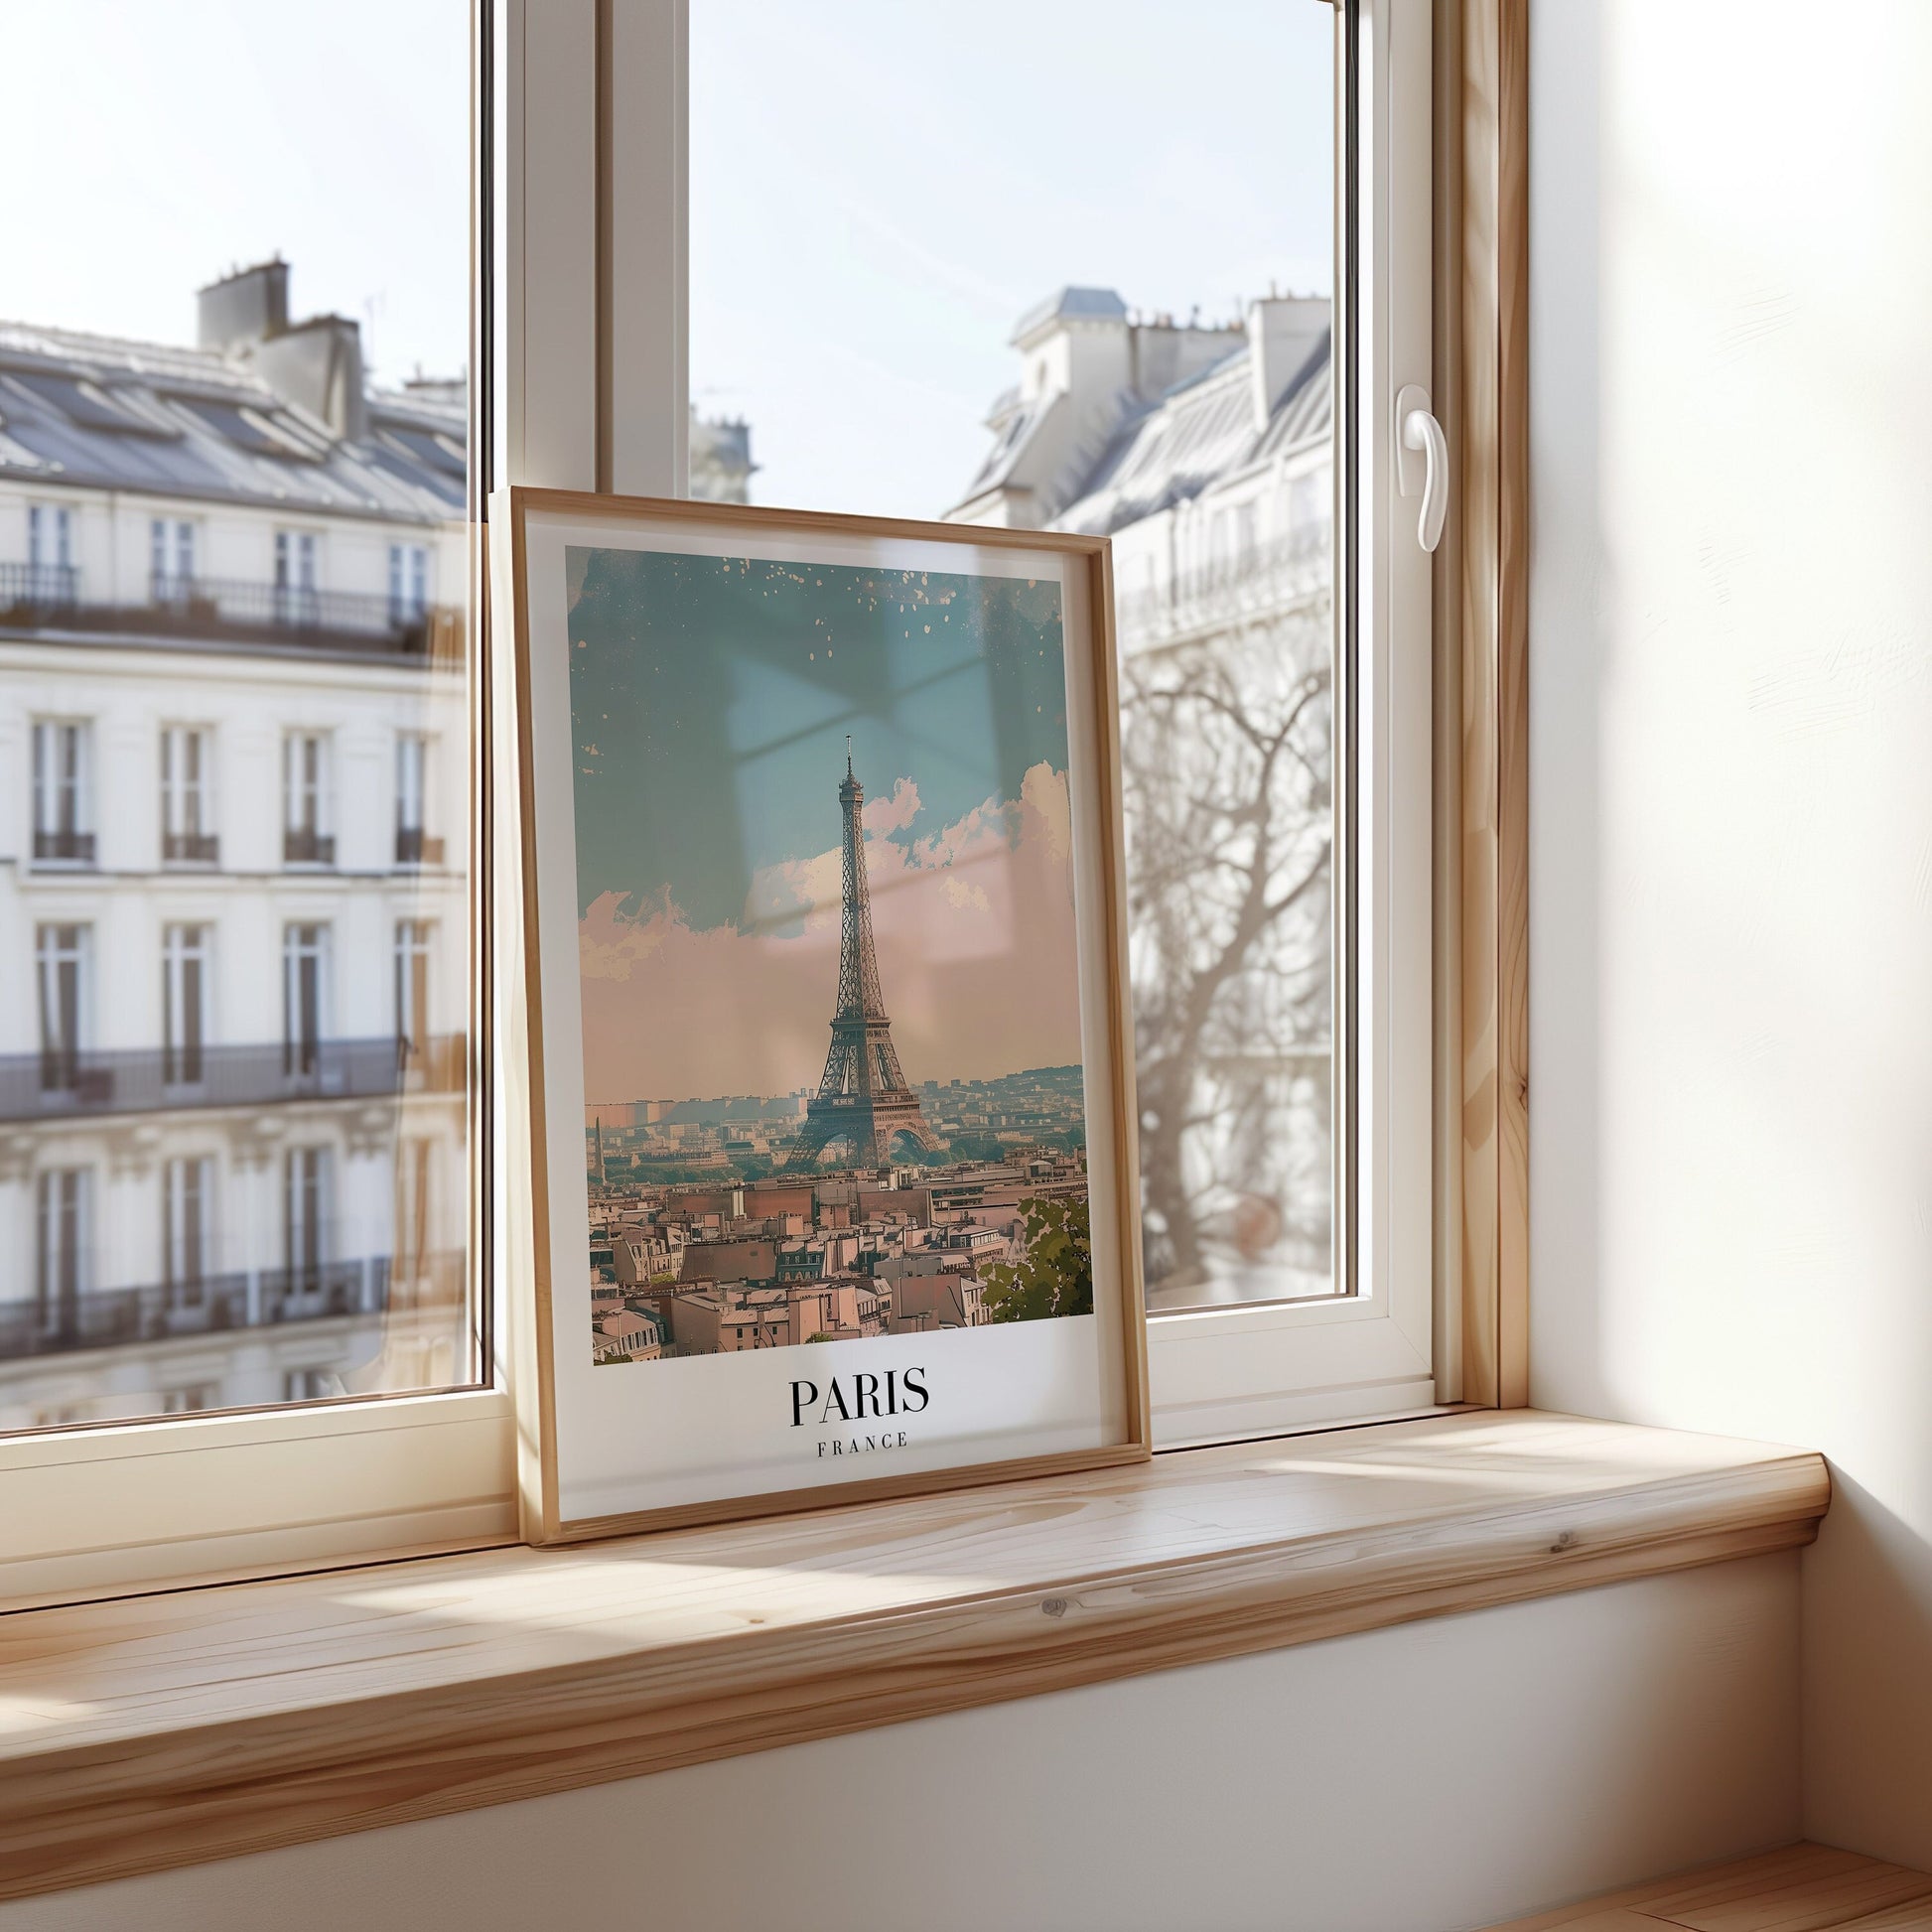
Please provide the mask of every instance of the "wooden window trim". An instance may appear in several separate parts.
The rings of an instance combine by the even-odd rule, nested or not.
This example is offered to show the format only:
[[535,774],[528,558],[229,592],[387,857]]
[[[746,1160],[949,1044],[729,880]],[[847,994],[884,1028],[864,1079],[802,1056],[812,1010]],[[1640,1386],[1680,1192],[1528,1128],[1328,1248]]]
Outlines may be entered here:
[[1823,1459],[1801,1451],[1557,1416],[1476,1412],[1166,1455],[1128,1467],[549,1551],[506,1549],[0,1615],[0,1900],[553,1792],[981,1705],[1809,1543],[1830,1496]]
[[1460,1396],[1468,1402],[1507,1409],[1529,1402],[1528,736],[1528,0],[1442,0],[1437,36],[1436,301],[1437,397],[1457,473],[1434,591],[1437,649],[1437,1277],[1447,1308],[1459,1308]]

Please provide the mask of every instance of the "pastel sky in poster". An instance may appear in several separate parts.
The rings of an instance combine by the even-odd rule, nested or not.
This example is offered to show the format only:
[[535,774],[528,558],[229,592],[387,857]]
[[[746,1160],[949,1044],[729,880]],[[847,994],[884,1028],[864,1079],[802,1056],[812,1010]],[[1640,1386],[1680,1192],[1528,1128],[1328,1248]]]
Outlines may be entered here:
[[868,862],[882,981],[908,1079],[982,1078],[1080,1058],[1073,923],[1064,664],[1056,583],[627,551],[573,549],[568,556],[578,879],[588,1101],[783,1093],[814,1084],[824,1058],[837,976],[840,809],[848,732],[866,799]]

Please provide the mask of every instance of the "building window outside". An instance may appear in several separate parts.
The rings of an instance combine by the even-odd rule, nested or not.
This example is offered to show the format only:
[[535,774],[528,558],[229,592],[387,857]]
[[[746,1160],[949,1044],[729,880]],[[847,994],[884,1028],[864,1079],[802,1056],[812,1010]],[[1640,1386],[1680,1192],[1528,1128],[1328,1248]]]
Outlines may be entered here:
[[292,1296],[316,1296],[323,1292],[330,1245],[333,1169],[331,1150],[325,1147],[291,1147],[284,1156],[284,1259],[286,1291]]
[[163,1166],[163,1241],[164,1281],[170,1308],[200,1308],[205,1304],[212,1245],[211,1221],[214,1197],[214,1163],[208,1155],[171,1158]]
[[284,832],[284,863],[291,865],[333,866],[335,862],[335,838],[330,829],[330,745],[326,734],[293,732],[283,739]]
[[32,740],[34,815],[34,859],[40,863],[90,865],[95,861],[95,841],[90,814],[91,729],[85,721],[36,720]]
[[312,1076],[320,1070],[331,932],[326,923],[296,922],[284,926],[284,1073],[290,1076]]
[[71,1338],[80,1334],[80,1304],[86,1290],[91,1206],[91,1173],[84,1168],[43,1170],[36,1183],[37,1232],[36,1314],[43,1335]]
[[218,859],[218,839],[213,827],[211,788],[212,734],[205,728],[182,725],[164,726],[160,736],[162,854],[165,865],[214,865]]
[[424,1135],[399,1139],[395,1159],[395,1227],[393,1236],[391,1278],[392,1289],[414,1285],[427,1273],[431,1200],[432,1142]]
[[444,855],[444,841],[439,837],[428,836],[425,827],[429,746],[426,736],[416,733],[399,734],[396,743],[396,812],[395,863],[400,866],[441,865]]
[[277,621],[298,626],[313,625],[319,621],[319,601],[317,591],[317,538],[313,532],[280,530],[275,535],[275,609]]
[[163,1078],[165,1086],[200,1086],[206,1078],[205,1053],[208,985],[208,927],[198,923],[171,923],[164,928],[163,962],[164,1026]]
[[74,603],[77,587],[73,564],[72,513],[68,505],[32,504],[29,508],[29,600],[36,604],[62,606]]
[[1289,483],[1289,516],[1292,540],[1299,550],[1310,550],[1324,545],[1331,518],[1332,496],[1331,472],[1325,465],[1295,476]]
[[286,1403],[316,1401],[342,1396],[345,1391],[341,1376],[325,1368],[309,1367],[284,1371],[282,1400]]
[[41,1055],[41,1085],[44,1092],[73,1092],[81,1083],[80,1057],[85,1049],[90,981],[91,927],[78,923],[51,923],[38,926],[36,944]]
[[[448,1219],[439,1294],[394,1334],[385,1308],[395,1152],[404,1121],[456,1177],[467,1173],[468,1115],[461,1093],[403,1096],[393,1041],[396,921],[406,912],[436,924],[437,1025],[464,1028],[471,989],[471,659],[480,628],[453,620],[437,653],[418,647],[438,596],[467,616],[468,574],[439,575],[474,506],[468,462],[472,396],[492,383],[467,372],[484,237],[467,224],[468,176],[488,115],[468,61],[471,17],[445,0],[407,0],[396,26],[421,53],[407,102],[348,45],[322,49],[314,86],[278,107],[277,139],[250,156],[253,184],[298,232],[333,223],[350,237],[352,284],[392,292],[380,336],[321,309],[323,265],[262,258],[223,273],[249,245],[230,207],[187,192],[224,107],[218,64],[180,62],[179,27],[136,9],[87,114],[40,95],[17,103],[37,152],[44,125],[105,142],[113,166],[63,175],[60,218],[31,250],[36,370],[0,403],[8,439],[69,463],[0,466],[0,607],[15,718],[12,868],[0,867],[18,1018],[11,1177],[0,1185],[0,1431],[275,1405],[285,1367],[314,1365],[317,1395],[474,1386],[483,1356],[461,1212]],[[334,1148],[324,1194],[354,1214],[320,1233],[330,1281],[349,1284],[347,1321],[323,1301],[282,1307],[284,1150],[308,1142]],[[392,881],[396,813],[382,797],[386,746],[408,733],[438,740],[436,819],[453,864]],[[379,1544],[392,1489],[414,1495],[407,1449],[363,1452],[350,1417],[315,1454],[347,1518],[375,1497]],[[169,1535],[229,1534],[251,1507],[202,1463],[171,1454]],[[271,71],[288,36],[272,8],[228,20],[228,53]],[[52,1344],[36,1328],[36,1283],[56,1306],[79,1280],[78,1315]],[[81,68],[91,56],[85,13],[51,9],[48,32]],[[131,170],[183,215],[161,236],[126,192]],[[79,1454],[70,1468],[78,1512],[118,1473]],[[40,1249],[41,1173],[92,1165],[89,1179],[48,1181],[49,1246]],[[233,1170],[215,1109],[252,1122]],[[419,210],[402,226],[372,218],[372,193]],[[367,168],[333,167],[351,121]],[[141,263],[116,296],[99,263]],[[281,1054],[273,1012],[279,966],[285,1009]],[[108,627],[141,649],[98,649]]]
[[152,597],[157,604],[186,604],[195,594],[197,574],[197,531],[193,521],[155,517],[150,523],[150,570]]
[[423,1058],[428,1042],[430,925],[427,920],[407,919],[398,922],[395,931],[395,1010],[398,1062],[405,1065]]
[[394,543],[389,546],[388,559],[389,614],[392,624],[419,622],[427,614],[429,554],[427,545],[411,543]]

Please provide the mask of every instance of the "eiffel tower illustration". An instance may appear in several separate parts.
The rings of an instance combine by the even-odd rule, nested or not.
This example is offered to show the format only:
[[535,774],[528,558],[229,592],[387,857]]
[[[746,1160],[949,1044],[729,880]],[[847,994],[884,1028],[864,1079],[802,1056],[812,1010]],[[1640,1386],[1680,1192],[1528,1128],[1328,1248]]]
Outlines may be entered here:
[[837,1005],[831,1024],[831,1042],[820,1086],[808,1105],[805,1123],[785,1165],[788,1170],[815,1167],[826,1146],[844,1139],[854,1144],[854,1165],[884,1165],[894,1140],[903,1133],[928,1150],[941,1144],[922,1116],[919,1101],[902,1074],[885,1012],[874,945],[862,822],[864,791],[854,772],[848,735],[848,769],[838,791],[843,815],[842,943]]

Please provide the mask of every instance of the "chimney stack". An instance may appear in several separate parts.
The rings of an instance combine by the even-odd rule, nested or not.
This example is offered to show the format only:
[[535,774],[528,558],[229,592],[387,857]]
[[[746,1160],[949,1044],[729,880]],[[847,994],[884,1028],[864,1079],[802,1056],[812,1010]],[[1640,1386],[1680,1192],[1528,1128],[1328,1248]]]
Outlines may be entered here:
[[1329,327],[1330,305],[1324,297],[1289,297],[1259,300],[1250,305],[1247,318],[1254,417],[1257,434],[1264,430],[1291,382],[1307,363]]
[[288,265],[278,257],[226,276],[198,292],[198,345],[249,366],[281,396],[323,421],[338,438],[360,440],[367,431],[365,378],[358,324],[339,316],[322,316],[292,325],[288,317]]
[[256,345],[247,359],[277,393],[322,420],[338,438],[360,440],[367,432],[365,381],[359,328],[355,321],[336,316],[321,316],[283,329],[279,334]]
[[288,268],[279,257],[236,271],[198,291],[198,345],[201,348],[227,352],[266,341],[286,330],[288,319]]

